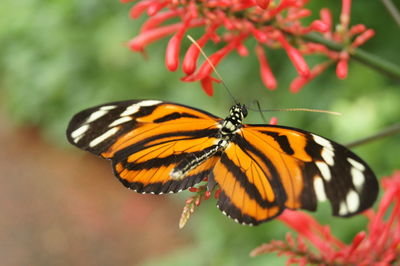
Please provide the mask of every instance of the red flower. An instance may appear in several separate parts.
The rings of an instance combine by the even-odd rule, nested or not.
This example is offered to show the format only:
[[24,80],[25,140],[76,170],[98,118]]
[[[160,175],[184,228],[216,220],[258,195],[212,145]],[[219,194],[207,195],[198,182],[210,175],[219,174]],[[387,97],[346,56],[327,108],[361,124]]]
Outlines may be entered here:
[[[323,226],[306,213],[287,210],[278,218],[300,235],[295,241],[289,232],[286,241],[274,241],[263,245],[253,250],[251,254],[253,256],[269,252],[279,252],[289,257],[288,263],[310,263],[324,265],[397,265],[400,261],[400,171],[397,171],[390,177],[382,179],[382,185],[385,191],[378,208],[377,212],[370,210],[363,213],[369,218],[368,232],[361,231],[354,238],[351,244],[346,245],[332,235],[328,226]],[[307,239],[316,249],[318,253],[311,251],[303,239]]]
[[[183,38],[193,27],[204,27],[204,33],[197,41],[202,48],[209,42],[222,43],[222,48],[209,57],[215,65],[232,52],[237,51],[242,57],[249,54],[246,44],[246,40],[253,38],[257,40],[256,52],[260,65],[260,72],[263,83],[267,88],[272,89],[277,88],[277,82],[266,59],[265,48],[275,49],[280,48],[284,49],[298,73],[298,77],[292,82],[291,91],[296,93],[307,83],[321,72],[321,66],[310,68],[305,60],[303,55],[316,54],[326,55],[327,62],[337,62],[337,77],[346,78],[348,70],[348,61],[353,50],[373,36],[373,31],[368,29],[363,25],[357,25],[349,29],[351,4],[351,0],[342,0],[342,9],[339,26],[333,26],[331,12],[326,8],[321,10],[319,18],[304,26],[300,20],[311,15],[311,11],[305,7],[309,0],[282,0],[278,2],[267,0],[223,0],[207,1],[147,0],[138,1],[131,9],[131,17],[136,18],[146,12],[149,18],[143,25],[139,34],[129,42],[130,49],[142,52],[147,45],[167,36],[172,35],[167,46],[166,57],[165,61],[168,69],[174,72],[179,66],[179,60]],[[212,83],[217,80],[211,77],[213,71],[207,61],[197,70],[199,52],[197,46],[191,45],[185,53],[182,69],[186,76],[181,79],[187,82],[200,81],[204,90],[211,96],[213,92]],[[313,44],[304,36],[310,33],[316,33],[329,40],[344,45],[343,52],[333,51],[320,43],[318,49],[310,49]],[[170,24],[169,20],[178,18],[181,22]],[[321,63],[323,67],[331,63]],[[131,0],[120,0],[125,3]]]

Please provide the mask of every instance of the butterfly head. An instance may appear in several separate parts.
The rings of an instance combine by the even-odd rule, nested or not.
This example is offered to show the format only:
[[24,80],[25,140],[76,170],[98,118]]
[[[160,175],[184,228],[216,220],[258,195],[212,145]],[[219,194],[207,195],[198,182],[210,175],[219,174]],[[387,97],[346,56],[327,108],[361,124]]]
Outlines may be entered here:
[[235,117],[240,121],[247,117],[248,112],[246,106],[239,103],[231,107],[230,111],[230,115],[231,117]]

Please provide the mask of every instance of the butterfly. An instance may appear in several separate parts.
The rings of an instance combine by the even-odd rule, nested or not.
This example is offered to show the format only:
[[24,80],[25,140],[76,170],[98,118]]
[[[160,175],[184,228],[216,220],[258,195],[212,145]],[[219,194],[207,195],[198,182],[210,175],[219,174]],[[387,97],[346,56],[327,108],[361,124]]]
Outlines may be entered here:
[[202,110],[179,104],[156,100],[131,100],[104,104],[81,111],[72,118],[67,129],[67,137],[70,143],[82,149],[112,161],[112,166],[115,176],[127,187],[137,192],[155,194],[176,193],[194,186],[204,180],[208,180],[207,187],[211,192],[217,185],[221,191],[216,205],[225,214],[241,224],[254,225],[267,221],[281,214],[284,209],[297,209],[316,210],[318,202],[330,201],[333,215],[347,217],[359,213],[368,208],[374,203],[378,192],[378,182],[370,167],[361,159],[347,148],[323,137],[303,130],[279,125],[247,124],[241,123],[247,115],[246,105],[234,104],[225,120]]

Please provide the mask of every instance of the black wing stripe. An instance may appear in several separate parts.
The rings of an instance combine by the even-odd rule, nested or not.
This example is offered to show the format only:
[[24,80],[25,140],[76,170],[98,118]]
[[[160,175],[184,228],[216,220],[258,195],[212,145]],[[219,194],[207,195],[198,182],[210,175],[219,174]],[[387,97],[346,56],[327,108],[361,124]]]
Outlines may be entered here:
[[260,193],[257,188],[254,184],[249,182],[248,176],[243,172],[241,168],[237,166],[234,162],[227,157],[226,154],[222,154],[220,163],[221,162],[232,175],[238,182],[240,185],[246,192],[250,198],[255,200],[259,205],[265,208],[275,206],[278,204],[276,200],[276,199],[272,202],[267,202],[269,201],[263,199]]
[[[116,160],[121,160],[128,156],[151,146],[146,146],[146,144],[155,140],[163,139],[163,138],[167,139],[170,137],[182,137],[182,140],[187,140],[191,138],[196,139],[206,137],[213,137],[217,135],[219,129],[205,129],[207,130],[195,131],[189,131],[171,132],[156,136],[152,136],[145,139],[123,149],[122,149],[115,153],[114,158]],[[165,143],[179,141],[179,140],[175,139],[173,140],[168,140],[164,142],[157,143],[157,145]]]
[[294,153],[294,151],[291,146],[286,135],[282,135],[278,133],[274,132],[263,131],[259,131],[264,134],[272,137],[278,144],[283,151],[288,155],[293,155]]
[[[282,206],[286,200],[287,196],[282,184],[280,181],[280,176],[276,168],[270,160],[258,149],[254,146],[249,144],[241,135],[237,135],[233,141],[235,143],[252,159],[254,163],[261,161],[266,165],[268,169],[272,176],[268,176],[271,186],[274,190],[276,199],[276,204]],[[258,158],[256,159],[251,156],[250,153],[255,154]],[[260,170],[264,168],[260,166]]]

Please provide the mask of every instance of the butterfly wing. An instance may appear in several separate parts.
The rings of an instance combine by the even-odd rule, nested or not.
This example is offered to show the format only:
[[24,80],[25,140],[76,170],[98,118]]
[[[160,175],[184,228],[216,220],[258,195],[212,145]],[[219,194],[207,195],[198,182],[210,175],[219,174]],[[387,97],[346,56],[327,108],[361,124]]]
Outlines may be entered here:
[[219,208],[229,216],[241,223],[250,224],[257,224],[272,218],[281,213],[284,208],[316,210],[318,201],[329,201],[332,206],[333,214],[337,216],[350,216],[360,212],[370,207],[377,197],[378,185],[375,175],[365,162],[348,149],[332,141],[308,132],[293,128],[279,126],[261,125],[245,125],[235,137],[215,167],[213,176],[222,189],[221,197],[218,204]]
[[140,193],[146,193],[159,194],[169,192],[177,192],[192,186],[205,178],[213,167],[217,158],[212,156],[197,167],[188,172],[184,177],[172,179],[170,174],[179,163],[192,160],[214,146],[218,130],[218,123],[221,119],[203,111],[182,105],[152,100],[136,100],[110,103],[87,109],[75,115],[72,119],[67,130],[67,138],[73,145],[112,161],[114,173],[124,185]]

